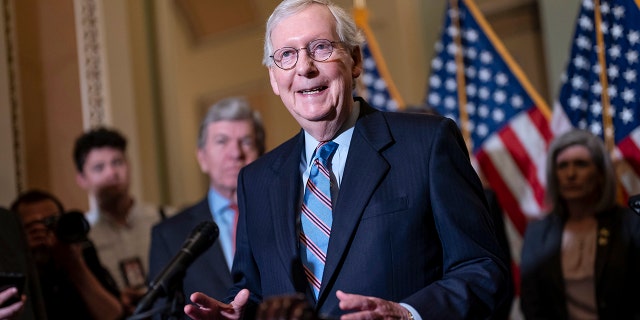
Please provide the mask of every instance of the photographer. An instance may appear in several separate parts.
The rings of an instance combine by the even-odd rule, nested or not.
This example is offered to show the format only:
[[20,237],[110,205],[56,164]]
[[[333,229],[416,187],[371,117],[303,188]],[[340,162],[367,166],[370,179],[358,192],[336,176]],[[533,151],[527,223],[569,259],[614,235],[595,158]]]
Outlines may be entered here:
[[27,242],[36,263],[48,319],[117,319],[122,317],[123,309],[118,300],[118,291],[112,278],[100,263],[93,246],[85,237],[89,228],[81,213],[68,213],[63,215],[64,209],[59,200],[49,193],[34,190],[22,194],[12,203],[11,210],[20,216],[27,238]]

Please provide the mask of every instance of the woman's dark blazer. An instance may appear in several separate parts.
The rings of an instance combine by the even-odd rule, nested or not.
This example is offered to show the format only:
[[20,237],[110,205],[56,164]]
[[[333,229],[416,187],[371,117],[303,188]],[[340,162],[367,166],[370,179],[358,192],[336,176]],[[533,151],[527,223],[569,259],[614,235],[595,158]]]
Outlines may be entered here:
[[[597,247],[595,269],[596,297],[599,319],[640,319],[640,217],[627,208],[616,207],[611,210],[598,215]],[[568,319],[568,312],[566,307],[565,288],[561,265],[561,243],[564,221],[558,214],[550,214],[541,220],[532,222],[528,225],[524,238],[521,261],[521,308],[526,319]]]

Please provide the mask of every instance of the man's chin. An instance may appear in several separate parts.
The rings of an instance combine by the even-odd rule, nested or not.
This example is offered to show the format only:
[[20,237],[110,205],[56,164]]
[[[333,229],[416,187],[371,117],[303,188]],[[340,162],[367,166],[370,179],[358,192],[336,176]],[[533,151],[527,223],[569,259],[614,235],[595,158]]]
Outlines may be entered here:
[[43,244],[31,248],[32,258],[33,256],[34,262],[38,265],[43,266],[49,264],[52,259],[52,255],[51,248]]
[[110,186],[108,187],[104,187],[99,190],[96,195],[97,199],[100,203],[107,203],[112,202],[124,196],[126,196],[127,192],[126,188],[122,186]]

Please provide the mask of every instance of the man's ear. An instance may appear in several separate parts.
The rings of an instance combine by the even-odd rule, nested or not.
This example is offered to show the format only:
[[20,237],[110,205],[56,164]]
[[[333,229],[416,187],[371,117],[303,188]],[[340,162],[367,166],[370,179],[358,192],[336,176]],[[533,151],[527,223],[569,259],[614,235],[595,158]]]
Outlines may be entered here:
[[205,151],[201,149],[198,149],[196,152],[196,157],[201,170],[203,173],[207,173],[208,172],[208,168],[206,158]]
[[88,190],[88,182],[87,182],[85,177],[84,177],[83,173],[79,172],[76,172],[76,177],[75,175],[76,181],[76,183],[82,188],[86,190],[87,188]]
[[352,50],[351,56],[353,61],[352,74],[352,78],[356,78],[360,76],[363,70],[363,60],[361,51],[360,46],[355,46]]
[[270,66],[269,68],[268,66],[269,71],[270,83],[272,87],[273,93],[279,96],[279,90],[277,82],[275,78],[274,72],[274,66]]

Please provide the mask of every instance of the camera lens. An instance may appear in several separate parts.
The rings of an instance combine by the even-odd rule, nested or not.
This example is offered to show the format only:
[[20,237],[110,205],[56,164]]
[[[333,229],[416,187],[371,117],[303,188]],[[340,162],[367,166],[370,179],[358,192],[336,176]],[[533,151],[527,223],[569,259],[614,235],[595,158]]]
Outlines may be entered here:
[[68,243],[75,243],[84,241],[87,239],[87,235],[90,229],[90,225],[85,218],[83,213],[79,211],[70,211],[60,216],[56,224],[55,233],[56,236],[60,241]]

